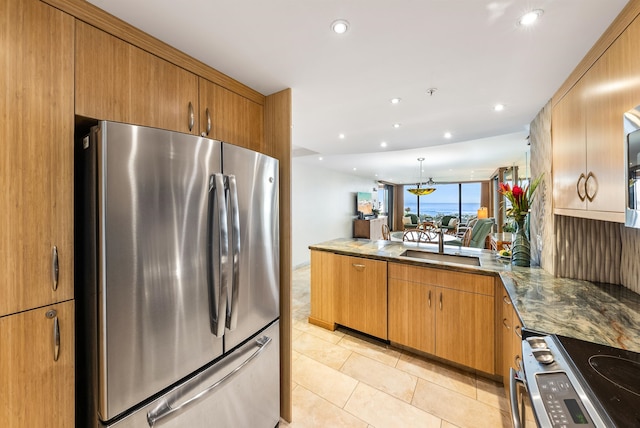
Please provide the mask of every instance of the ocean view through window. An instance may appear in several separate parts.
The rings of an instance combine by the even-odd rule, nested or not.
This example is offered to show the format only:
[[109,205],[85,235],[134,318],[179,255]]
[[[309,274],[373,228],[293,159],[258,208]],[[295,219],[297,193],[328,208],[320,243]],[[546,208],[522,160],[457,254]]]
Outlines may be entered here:
[[461,183],[439,184],[436,187],[436,191],[429,195],[417,197],[406,190],[413,185],[404,185],[404,207],[410,209],[409,212],[420,216],[421,220],[430,219],[438,219],[446,215],[450,215],[458,217],[463,221],[471,217],[476,215],[481,203],[481,184],[477,182],[470,183]]

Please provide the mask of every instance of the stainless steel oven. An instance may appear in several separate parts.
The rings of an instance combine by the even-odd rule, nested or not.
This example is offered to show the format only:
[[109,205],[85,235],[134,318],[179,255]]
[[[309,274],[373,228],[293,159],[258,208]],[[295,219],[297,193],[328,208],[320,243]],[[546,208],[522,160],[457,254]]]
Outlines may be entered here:
[[520,372],[511,372],[511,404],[513,421],[516,428],[524,427],[524,406],[518,398],[518,391],[525,387],[538,426],[544,428],[594,427],[613,428],[640,427],[640,354],[633,352],[562,336],[550,335],[529,337],[522,341],[523,358]]

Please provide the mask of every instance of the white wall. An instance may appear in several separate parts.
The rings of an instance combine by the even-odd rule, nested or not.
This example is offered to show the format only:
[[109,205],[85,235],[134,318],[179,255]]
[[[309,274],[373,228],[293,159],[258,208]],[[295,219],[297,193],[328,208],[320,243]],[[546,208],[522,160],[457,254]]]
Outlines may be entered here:
[[353,227],[353,221],[356,217],[355,210],[355,196],[357,192],[370,192],[375,200],[377,196],[372,190],[375,186],[374,180],[369,180],[301,162],[294,157],[292,164],[292,266],[295,268],[309,263],[310,257],[309,245],[341,237],[352,237]]

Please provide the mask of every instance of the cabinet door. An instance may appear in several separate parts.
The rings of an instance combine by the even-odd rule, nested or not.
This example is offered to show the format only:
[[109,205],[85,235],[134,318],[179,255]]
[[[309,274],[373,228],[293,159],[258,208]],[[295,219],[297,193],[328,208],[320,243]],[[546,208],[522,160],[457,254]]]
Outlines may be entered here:
[[390,341],[428,353],[433,354],[435,349],[435,319],[436,297],[435,287],[415,282],[403,281],[389,277],[388,288],[388,335]]
[[442,358],[489,373],[494,373],[495,367],[495,332],[494,301],[493,296],[479,294],[438,287],[437,290],[436,331],[437,329],[435,354]]
[[198,76],[78,20],[76,27],[76,59],[75,100],[76,114],[87,117],[103,120],[108,120],[166,129],[187,133],[199,134],[197,107],[198,97]]
[[[621,43],[616,42],[606,51],[583,78],[589,94],[586,106],[587,176],[588,210],[593,211],[616,212],[620,213],[619,221],[624,221],[625,200],[624,155],[624,144],[623,113],[636,105],[624,106],[625,95],[631,88],[610,84],[614,82],[622,82],[624,65],[627,60],[621,50]],[[637,75],[629,81],[637,81]]]
[[[0,349],[0,385],[2,385],[2,401],[0,405],[0,418],[3,426],[15,428],[49,427],[54,428],[74,427],[74,305],[73,300],[50,306],[36,309],[0,318],[0,335],[2,342]],[[56,321],[59,328],[59,343],[57,360],[54,360],[55,349],[54,330]]]
[[337,323],[379,338],[387,339],[387,266],[386,262],[354,257],[340,256],[340,269],[342,281],[335,283],[336,310],[335,317]]
[[562,209],[586,209],[586,196],[584,190],[584,183],[586,179],[586,130],[584,106],[583,82],[579,81],[558,103],[554,108],[552,114],[553,164],[554,171],[553,178],[554,198],[555,208]]
[[[0,274],[2,281],[0,288],[0,316],[73,298],[73,35],[74,23],[73,18],[37,0],[7,0],[2,3],[0,17],[0,68],[4,77],[0,80],[0,89],[4,102],[0,104],[0,166],[0,204],[2,211],[0,218]],[[53,258],[55,246],[58,254],[57,269]],[[57,287],[54,284],[55,269],[58,273]]]
[[335,330],[334,313],[334,285],[340,276],[340,256],[328,252],[311,250],[311,257],[310,314],[308,322],[331,330]]
[[244,97],[200,77],[199,84],[200,129],[202,134],[215,139],[260,152],[265,153],[264,136],[264,117],[263,106]]
[[507,293],[503,290],[501,307],[502,319],[501,325],[502,327],[501,331],[502,337],[502,361],[501,374],[503,377],[503,384],[508,393],[510,387],[509,378],[509,370],[512,366],[512,347],[513,325],[513,310],[511,301]]

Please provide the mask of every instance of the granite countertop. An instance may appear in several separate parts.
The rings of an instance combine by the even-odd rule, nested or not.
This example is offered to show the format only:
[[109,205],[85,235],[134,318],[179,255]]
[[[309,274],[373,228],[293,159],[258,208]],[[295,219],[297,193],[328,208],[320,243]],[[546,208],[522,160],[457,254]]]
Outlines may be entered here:
[[608,284],[596,284],[591,282],[555,277],[538,267],[525,268],[512,266],[509,261],[498,258],[493,251],[445,245],[445,254],[478,257],[480,262],[480,267],[401,256],[407,249],[431,252],[437,252],[437,244],[426,244],[350,238],[341,238],[309,246],[313,250],[329,251],[334,253],[423,266],[428,266],[480,274],[499,275],[525,328],[543,333],[558,334],[640,352],[640,295],[620,286]]

